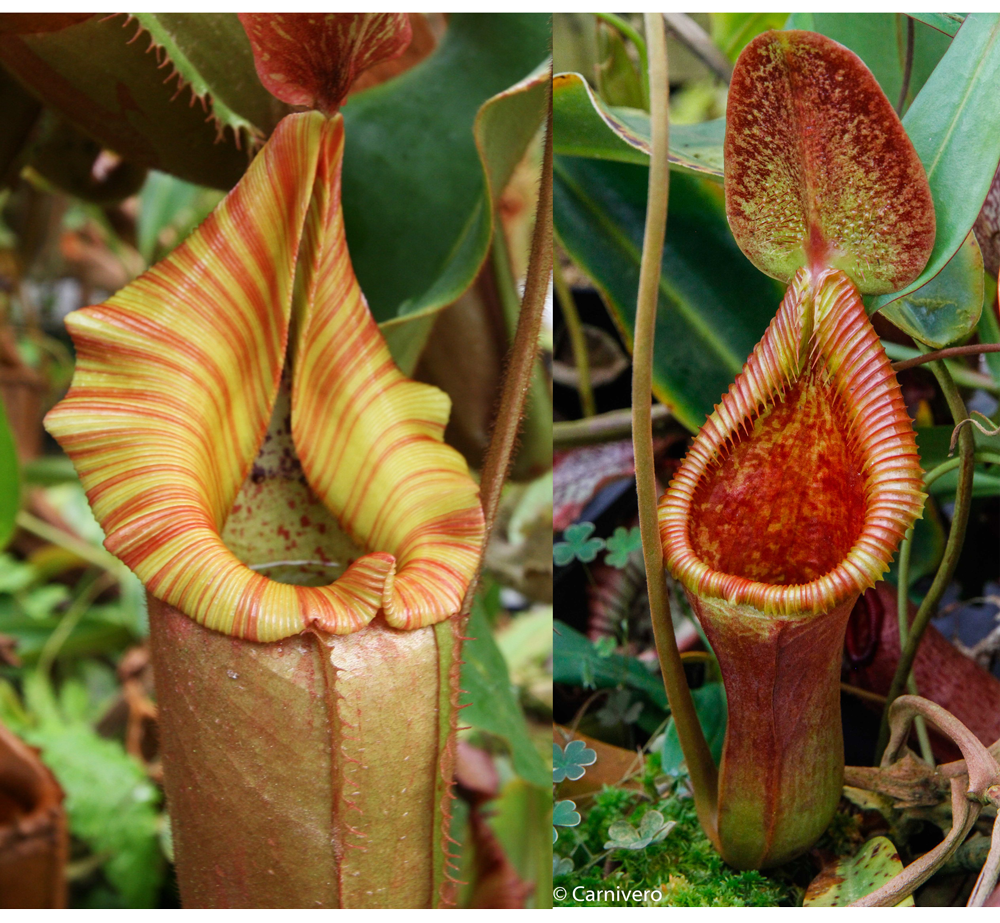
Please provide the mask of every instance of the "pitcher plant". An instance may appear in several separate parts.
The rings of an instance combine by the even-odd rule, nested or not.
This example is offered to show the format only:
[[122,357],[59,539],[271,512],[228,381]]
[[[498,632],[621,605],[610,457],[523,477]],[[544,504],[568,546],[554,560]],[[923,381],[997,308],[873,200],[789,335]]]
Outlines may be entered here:
[[722,856],[738,869],[780,865],[811,847],[833,816],[841,791],[844,762],[839,699],[840,662],[847,619],[858,597],[882,577],[907,530],[921,514],[924,496],[915,436],[894,374],[860,296],[896,291],[917,277],[932,251],[935,228],[934,208],[924,169],[889,101],[865,66],[852,52],[816,33],[767,31],[747,45],[736,64],[728,97],[725,145],[725,208],[736,241],[759,270],[790,284],[776,316],[740,374],[699,432],[658,508],[665,563],[684,589],[720,663],[730,712],[718,781],[717,838]]
[[109,548],[139,576],[147,587],[168,800],[182,900],[186,906],[428,906],[453,902],[455,879],[450,824],[463,603],[478,570],[486,531],[478,487],[461,455],[442,441],[451,403],[442,391],[407,379],[396,366],[354,275],[340,205],[345,132],[340,107],[358,72],[401,53],[411,37],[407,14],[242,14],[262,84],[282,101],[305,110],[285,116],[237,185],[202,225],[167,258],[104,303],[74,312],[67,321],[78,355],[72,388],[45,421],[76,466]]

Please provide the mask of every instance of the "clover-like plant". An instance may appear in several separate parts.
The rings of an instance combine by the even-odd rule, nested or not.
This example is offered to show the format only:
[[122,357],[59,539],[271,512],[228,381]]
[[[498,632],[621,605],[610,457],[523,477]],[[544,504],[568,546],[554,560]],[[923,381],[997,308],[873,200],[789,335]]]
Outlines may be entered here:
[[595,529],[595,524],[588,522],[581,522],[568,526],[564,531],[564,541],[555,543],[553,547],[553,556],[556,564],[562,566],[577,560],[585,564],[595,561],[598,553],[605,548],[605,540],[599,537],[591,537]]
[[891,105],[859,57],[831,40],[805,31],[766,32],[744,48],[734,71],[728,100],[725,151],[726,212],[737,243],[758,268],[789,285],[777,315],[734,383],[705,423],[660,504],[659,521],[666,565],[683,586],[718,658],[726,687],[729,715],[718,784],[717,838],[724,859],[740,869],[778,865],[809,848],[829,823],[840,795],[844,761],[839,703],[840,655],[848,616],[860,594],[880,580],[906,531],[920,515],[924,498],[915,437],[894,373],[862,305],[861,294],[894,292],[917,277],[931,253],[935,229],[934,207],[924,170]]
[[576,804],[571,800],[562,800],[554,803],[553,814],[553,844],[557,841],[558,835],[557,827],[571,827],[578,826],[581,821],[581,816],[576,810]]
[[606,541],[608,552],[605,557],[605,563],[620,570],[625,568],[633,554],[641,554],[642,547],[639,527],[628,529],[619,525]]
[[563,749],[553,742],[553,783],[557,784],[566,779],[577,781],[585,775],[586,767],[595,764],[597,757],[596,751],[586,746],[585,742],[578,740],[571,740]]
[[661,842],[676,825],[676,821],[665,821],[660,811],[652,810],[645,813],[639,823],[638,829],[626,820],[619,820],[612,823],[607,830],[609,839],[604,845],[606,849],[624,849],[634,851],[642,850],[651,844]]

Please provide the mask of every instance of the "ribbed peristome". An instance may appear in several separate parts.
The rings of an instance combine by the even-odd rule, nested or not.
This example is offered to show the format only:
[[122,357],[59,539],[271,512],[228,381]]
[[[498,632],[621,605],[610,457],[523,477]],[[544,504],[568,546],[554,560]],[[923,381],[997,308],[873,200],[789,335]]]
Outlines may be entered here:
[[[732,386],[701,429],[659,506],[659,521],[666,563],[671,573],[695,596],[749,606],[769,616],[806,617],[829,611],[874,585],[881,578],[907,529],[920,517],[925,497],[914,433],[893,371],[853,284],[843,272],[825,269],[814,276],[805,268],[797,271],[775,318]],[[769,540],[764,563],[737,574],[714,567],[703,538],[698,546],[699,512],[711,494],[713,480],[728,462],[763,433],[769,416],[779,410],[787,399],[801,401],[790,421],[803,420],[803,409],[819,411],[843,440],[844,471],[822,471],[815,484],[803,484],[811,510],[829,510],[832,523],[851,502],[849,484],[855,484],[859,512],[855,523],[837,523],[837,531],[850,530],[843,554],[808,580],[787,579],[787,573],[808,572],[832,549],[819,528],[810,533],[820,547],[803,549],[795,536],[782,542],[781,528],[771,535],[764,517],[757,523],[760,541]],[[795,478],[795,447],[788,458],[772,466],[766,457],[755,471],[727,471],[722,478],[738,473],[749,485],[742,498],[750,503],[757,484],[763,490],[769,478]],[[823,439],[823,433],[801,429],[799,451],[817,451],[809,439]],[[781,560],[805,556],[807,564],[786,568]],[[718,522],[730,521],[739,511],[731,506]],[[778,574],[778,579],[759,579],[769,567]],[[782,527],[799,528],[802,523],[790,520]],[[746,549],[736,549],[737,556],[747,557]],[[728,500],[738,505],[740,496]]]
[[[477,488],[461,455],[441,442],[451,403],[441,391],[406,379],[396,367],[359,288],[348,254],[340,202],[340,175],[344,138],[342,118],[306,113],[286,117],[235,189],[175,252],[105,303],[72,313],[66,321],[77,349],[77,367],[69,394],[46,418],[46,425],[74,462],[110,549],[138,575],[151,593],[210,628],[250,640],[273,641],[315,626],[336,635],[358,630],[382,611],[392,627],[411,629],[441,621],[455,613],[478,564],[484,529]],[[221,531],[267,432],[292,331],[297,331],[292,357],[292,435],[307,482],[353,540],[367,551],[328,586],[306,587],[275,582],[247,567],[222,542]]]

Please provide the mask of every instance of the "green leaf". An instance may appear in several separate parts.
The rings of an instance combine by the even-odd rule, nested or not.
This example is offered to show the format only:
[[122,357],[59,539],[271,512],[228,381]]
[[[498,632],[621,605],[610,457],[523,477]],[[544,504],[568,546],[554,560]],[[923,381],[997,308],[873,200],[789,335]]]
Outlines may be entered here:
[[[653,393],[694,433],[739,372],[777,310],[784,288],[757,271],[738,248],[727,224],[721,190],[713,184],[677,172],[672,176],[666,244],[663,253],[654,349]],[[554,219],[556,236],[570,255],[598,286],[628,346],[632,345],[649,169],[635,165],[580,158],[558,157],[554,169]]]
[[405,315],[425,315],[455,300],[472,282],[486,254],[492,231],[494,202],[541,123],[545,108],[548,69],[540,66],[549,51],[549,14],[452,14],[444,40],[427,59],[395,79],[349,98],[343,110],[346,142],[343,183],[345,225],[354,268],[377,321],[389,321]]
[[[996,285],[991,279],[988,284],[991,291],[990,297],[985,299],[988,306],[986,310],[982,313],[978,329],[980,342],[995,344],[1000,343],[1000,319],[994,306],[996,295]],[[985,357],[988,369],[995,382],[1000,383],[1000,353],[987,353]]]
[[[598,98],[580,74],[564,73],[554,76],[553,88],[554,150],[556,154],[648,165],[650,145],[649,114],[640,110],[611,107]],[[722,150],[725,127],[723,118],[700,124],[671,126],[669,157],[672,168],[714,178],[721,183],[723,171]]]
[[558,783],[566,779],[573,781],[581,779],[585,773],[585,767],[596,763],[597,755],[595,751],[587,747],[583,741],[577,740],[571,740],[564,749],[553,743],[553,782]]
[[[105,656],[118,653],[139,639],[131,624],[127,624],[123,608],[117,605],[104,606],[92,606],[76,625],[59,649],[59,659],[87,656]],[[13,598],[0,596],[0,632],[17,640],[17,654],[27,666],[36,662],[45,644],[61,622],[61,617],[56,615],[38,619],[31,617]]]
[[[936,506],[928,502],[924,509],[923,515],[914,525],[909,567],[909,583],[911,587],[923,577],[933,575],[937,570],[943,556],[946,540],[946,533]],[[899,555],[896,554],[884,579],[898,586],[898,571]]]
[[[902,86],[905,58],[906,16],[898,13],[792,13],[784,28],[796,28],[819,32],[837,41],[856,53],[867,65],[891,102],[896,105]],[[915,23],[913,61],[908,98],[916,96],[949,46],[950,37],[919,22]]]
[[883,316],[909,335],[936,349],[940,349],[969,335],[979,323],[984,299],[984,274],[982,253],[974,234],[970,231],[963,244],[939,274],[915,291],[893,301],[882,310]]
[[[248,138],[238,140],[231,129],[222,137],[210,118],[216,114],[210,100],[219,95],[230,103],[221,103],[218,115],[246,133],[246,125],[255,119],[255,128],[266,137],[287,109],[275,104],[256,76],[249,43],[234,13],[167,14],[176,39],[187,52],[181,65],[188,80],[194,79],[204,95],[204,104],[195,101],[191,85],[178,92],[176,78],[170,81],[171,63],[163,67],[164,53],[150,47],[150,34],[136,21],[120,14],[110,18],[96,17],[57,31],[39,34],[0,36],[0,61],[36,95],[85,133],[135,164],[167,171],[189,181],[226,189],[235,184],[248,165]],[[159,16],[146,16],[147,24],[157,23]]]
[[153,907],[163,876],[163,866],[158,840],[159,814],[157,809],[159,794],[141,767],[117,741],[102,738],[87,724],[65,719],[46,679],[36,672],[25,678],[25,698],[28,709],[40,719],[36,727],[26,730],[24,736],[30,743],[41,748],[43,760],[55,775],[66,794],[65,804],[72,833],[87,843],[94,854],[107,856],[102,867],[109,882],[119,893],[124,906],[134,908]]
[[738,13],[711,13],[711,33],[713,41],[731,61],[735,62],[742,48],[757,35],[769,29],[781,29],[787,17],[785,13]]
[[553,557],[556,564],[562,566],[569,564],[574,560],[578,560],[583,563],[590,563],[594,561],[597,555],[605,546],[604,540],[598,537],[590,538],[595,528],[594,524],[589,522],[581,522],[569,526],[563,531],[564,541],[553,544]]
[[138,250],[149,265],[164,257],[206,218],[223,197],[218,191],[190,183],[159,171],[151,171],[140,194],[140,205],[136,231]]
[[[720,761],[725,735],[727,716],[725,689],[721,681],[706,684],[692,692],[696,712],[716,765]],[[665,773],[676,774],[680,772],[684,759],[673,718],[667,725],[661,750],[661,766]]]
[[635,845],[640,841],[640,835],[631,824],[624,820],[619,820],[610,824],[608,830],[609,841],[604,844],[606,849],[621,848],[630,849],[643,847]]
[[[865,843],[854,857],[846,857],[837,862],[835,868],[823,871],[810,885],[803,900],[803,906],[818,907],[846,906],[870,894],[885,884],[903,870],[903,865],[895,848],[890,840],[883,836],[878,836]],[[913,897],[909,896],[894,906],[915,906]]]
[[238,18],[232,14],[189,13],[138,13],[132,14],[149,36],[158,48],[158,57],[168,60],[196,98],[205,99],[217,124],[240,134],[245,142],[256,132],[268,132],[286,110],[263,88],[256,74],[250,43]]
[[652,673],[636,658],[615,654],[601,657],[587,638],[567,624],[557,620],[554,625],[553,681],[582,687],[609,688],[623,686],[641,694],[644,699],[662,710],[666,710],[668,702],[659,673]]
[[574,869],[574,864],[571,858],[553,856],[553,877],[565,876],[571,873]]
[[461,672],[461,688],[467,692],[470,704],[462,713],[463,722],[502,738],[509,746],[514,770],[524,780],[545,789],[550,785],[550,773],[534,745],[528,732],[523,714],[510,681],[507,665],[492,636],[481,600],[478,596],[474,603],[466,631],[474,640],[467,642],[463,650],[465,662]]
[[940,273],[965,241],[982,206],[1000,158],[1000,108],[995,104],[1000,95],[1000,13],[973,13],[968,16],[945,55],[902,120],[926,170],[935,206],[937,230],[933,251],[924,271],[911,283],[899,292],[875,298],[870,308],[874,312],[915,291]]
[[[953,427],[945,425],[944,426],[918,427],[915,430],[922,467],[926,473],[949,459],[949,450]],[[972,433],[977,448],[1000,453],[1000,435],[988,436],[966,423]]]
[[0,550],[6,547],[15,529],[15,519],[20,507],[20,495],[21,481],[19,464],[13,435],[8,423],[3,403],[0,401]]
[[597,82],[602,98],[615,105],[641,109],[644,103],[642,81],[641,77],[628,52],[624,39],[617,29],[604,22],[598,22],[597,27],[598,49]]
[[[949,426],[917,427],[916,433],[922,468],[927,472],[947,460],[953,427]],[[1000,495],[1000,477],[996,473],[996,467],[992,466],[988,469],[982,465],[977,465],[975,469],[972,493],[973,497],[992,497]],[[957,484],[958,474],[956,469],[938,478],[929,488],[929,492],[944,501],[953,499]],[[967,424],[971,429],[977,449],[982,449],[1000,453],[1000,435],[987,435]]]
[[948,36],[954,36],[964,21],[966,15],[954,13],[907,13],[906,15],[919,22],[923,23]]

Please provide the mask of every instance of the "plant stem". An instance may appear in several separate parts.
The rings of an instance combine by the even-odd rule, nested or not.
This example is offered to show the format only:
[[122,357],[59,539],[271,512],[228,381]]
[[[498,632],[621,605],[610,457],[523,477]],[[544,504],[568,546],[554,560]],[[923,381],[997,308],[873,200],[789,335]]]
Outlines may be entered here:
[[[537,346],[553,262],[552,221],[552,106],[550,82],[542,174],[526,282],[515,335],[503,381],[498,414],[481,474],[481,500],[485,517],[487,542],[494,525],[503,485],[508,469],[536,362]],[[470,583],[461,611],[468,612],[475,593],[477,580]]]
[[711,71],[724,83],[728,85],[733,74],[733,65],[729,60],[718,48],[701,26],[686,13],[666,12],[662,14],[670,31],[680,41]]
[[644,103],[648,110],[650,97],[649,80],[649,62],[646,42],[640,32],[631,25],[627,20],[613,13],[594,13],[596,18],[614,27],[633,43],[638,53],[640,74]]
[[[908,608],[909,566],[912,545],[913,527],[907,530],[899,552],[897,599],[897,612],[900,649],[902,650],[906,643],[909,635]],[[931,766],[935,765],[932,749],[923,717],[918,716],[914,721],[923,759]],[[911,670],[907,683],[908,692],[915,695],[919,694],[915,677]]]
[[16,521],[18,526],[39,537],[70,552],[88,563],[111,573],[118,579],[128,570],[119,560],[102,548],[92,545],[37,517],[25,510],[17,512]]
[[[901,656],[887,696],[886,708],[883,713],[876,754],[876,766],[889,740],[889,709],[906,685],[924,632],[953,576],[964,541],[970,508],[975,462],[975,444],[972,432],[964,426],[959,434],[959,457],[956,461],[959,472],[952,520],[942,560],[930,589],[918,609],[904,646],[901,636]],[[937,361],[930,366],[937,378],[956,424],[968,417],[967,411],[954,380],[943,362]]]
[[[1000,394],[1000,385],[987,375],[973,371],[960,365],[948,363],[948,370],[957,384],[963,387],[982,390],[995,394]],[[882,344],[888,357],[895,360],[909,360],[913,358],[922,357],[921,351],[883,340]]]
[[638,292],[633,355],[632,426],[641,537],[654,635],[667,695],[691,779],[698,819],[710,840],[718,846],[717,817],[717,772],[695,711],[691,693],[687,685],[673,629],[663,563],[658,521],[651,419],[652,356],[662,252],[666,228],[669,181],[668,147],[669,139],[667,56],[664,26],[661,13],[645,13],[644,18],[650,57],[651,123],[651,150],[647,207]]
[[979,343],[947,348],[931,352],[909,359],[892,363],[893,370],[897,372],[937,360],[986,353],[1000,352],[1000,344],[985,344]]
[[[521,414],[518,445],[519,468],[540,474],[551,466],[552,447],[551,442],[552,407],[549,386],[541,363],[538,358],[537,335],[529,387]],[[513,346],[521,313],[521,307],[504,229],[498,210],[494,226],[493,244],[491,248],[493,276],[509,340]],[[502,403],[498,414],[504,412]]]
[[565,280],[558,260],[553,261],[553,277],[555,290],[561,307],[569,336],[577,378],[577,387],[584,419],[596,415],[596,408],[590,374],[589,355],[583,326],[573,298],[572,292]]
[[111,572],[103,572],[95,575],[88,581],[80,593],[66,610],[59,623],[46,641],[39,655],[38,671],[47,676],[63,645],[96,598],[117,582],[117,576]]
[[900,92],[896,109],[897,113],[901,118],[908,93],[911,80],[914,52],[914,42],[915,38],[914,27],[914,20],[905,14],[896,14],[905,16],[906,26],[906,40],[904,64],[904,68]]
[[[553,423],[553,448],[562,449],[614,441],[632,437],[632,409],[623,409],[599,414],[584,420]],[[652,424],[655,428],[670,418],[670,409],[661,403],[651,407]]]

